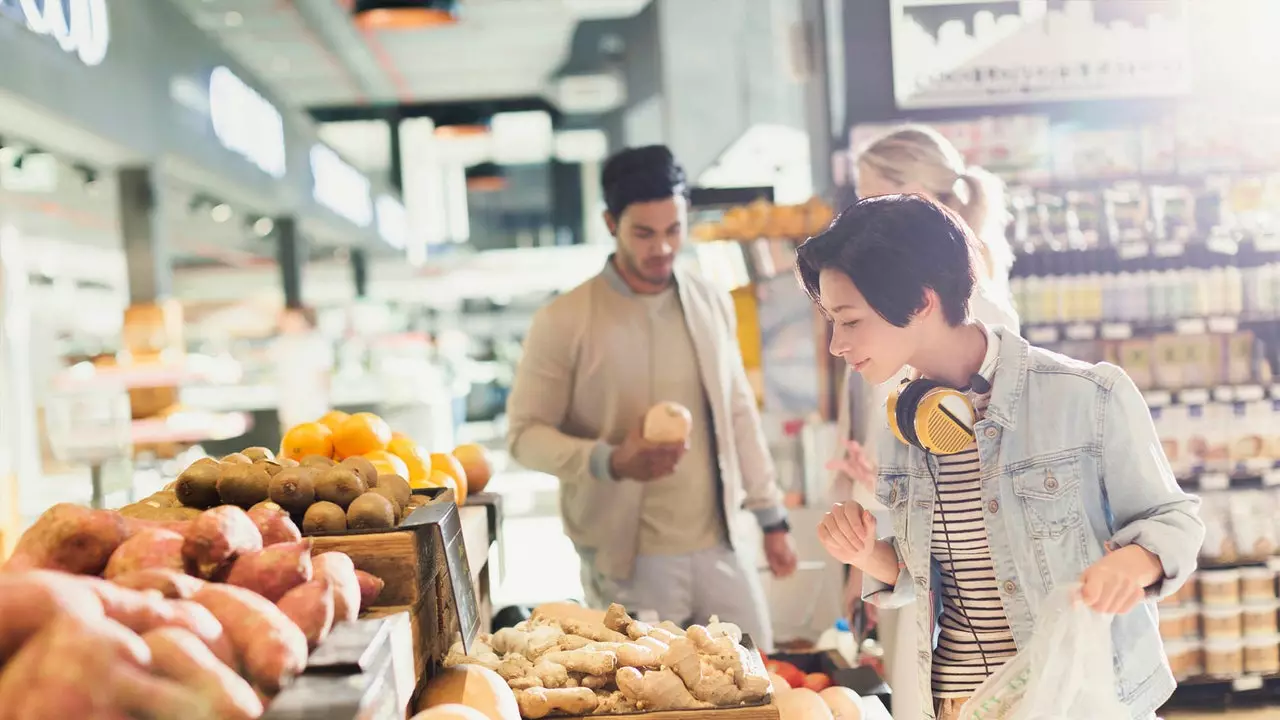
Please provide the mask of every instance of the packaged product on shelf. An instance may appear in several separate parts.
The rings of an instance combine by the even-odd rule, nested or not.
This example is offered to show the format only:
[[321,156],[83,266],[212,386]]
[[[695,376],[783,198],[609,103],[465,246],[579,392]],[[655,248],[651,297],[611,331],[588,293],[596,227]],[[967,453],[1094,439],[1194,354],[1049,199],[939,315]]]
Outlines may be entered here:
[[1196,639],[1191,640],[1175,640],[1164,643],[1164,648],[1174,677],[1179,681],[1203,675],[1205,671],[1204,664],[1203,641]]
[[1182,375],[1186,387],[1199,388],[1211,387],[1219,382],[1221,353],[1216,351],[1216,344],[1211,335],[1195,335],[1182,338],[1183,350],[1181,360],[1184,366]]
[[1243,663],[1245,672],[1256,674],[1268,675],[1280,672],[1280,636],[1274,634],[1266,637],[1252,637],[1244,639],[1244,656]]
[[[1209,472],[1225,472],[1229,470],[1229,444],[1231,439],[1229,435],[1229,425],[1231,418],[1231,408],[1226,404],[1212,402],[1203,406],[1203,422],[1205,446],[1203,456],[1204,469]],[[1247,548],[1241,547],[1241,552],[1248,552]]]
[[1155,237],[1161,240],[1188,242],[1194,238],[1196,229],[1195,197],[1191,189],[1185,186],[1175,186],[1157,185],[1151,187],[1153,228]]
[[1206,609],[1210,607],[1234,607],[1239,605],[1241,599],[1240,592],[1240,578],[1239,571],[1235,569],[1224,569],[1222,570],[1203,570],[1198,572],[1201,602]]
[[1265,490],[1249,490],[1225,492],[1229,505],[1231,531],[1239,559],[1264,560],[1275,554],[1277,546],[1274,510],[1271,504],[1272,493]]
[[1240,637],[1230,639],[1206,640],[1204,644],[1204,666],[1205,674],[1215,677],[1233,678],[1242,675],[1244,671],[1244,642]]
[[1206,404],[1190,404],[1185,406],[1186,415],[1183,430],[1185,441],[1185,448],[1192,473],[1197,473],[1204,469],[1207,463],[1210,441],[1208,435],[1210,430],[1206,410]]
[[1229,384],[1238,385],[1247,383],[1253,380],[1254,358],[1254,336],[1252,332],[1245,331],[1229,334],[1226,339],[1227,346],[1226,353],[1227,360],[1225,381]]
[[1192,604],[1170,607],[1162,607],[1159,611],[1159,630],[1161,638],[1166,641],[1185,639],[1198,636],[1199,630],[1200,609]]
[[1119,365],[1125,369],[1138,388],[1145,389],[1153,387],[1153,356],[1152,345],[1150,341],[1141,339],[1136,339],[1121,342],[1119,356],[1120,360]]
[[1280,630],[1277,625],[1277,613],[1280,609],[1280,603],[1275,600],[1247,602],[1242,608],[1242,623],[1243,633],[1246,637],[1273,636]]
[[1140,185],[1133,183],[1122,183],[1107,188],[1104,192],[1104,215],[1112,226],[1109,233],[1119,244],[1135,242],[1145,242],[1147,238],[1150,213],[1147,194]]
[[1169,334],[1162,334],[1155,337],[1153,343],[1152,382],[1154,387],[1170,390],[1176,390],[1185,387],[1183,373],[1184,341],[1180,336]]
[[1277,599],[1276,578],[1276,572],[1267,567],[1249,567],[1239,569],[1240,576],[1241,598],[1247,604],[1251,603],[1273,601]]
[[1200,612],[1200,619],[1203,630],[1203,635],[1208,641],[1243,637],[1243,607],[1238,606],[1207,606],[1202,608]]

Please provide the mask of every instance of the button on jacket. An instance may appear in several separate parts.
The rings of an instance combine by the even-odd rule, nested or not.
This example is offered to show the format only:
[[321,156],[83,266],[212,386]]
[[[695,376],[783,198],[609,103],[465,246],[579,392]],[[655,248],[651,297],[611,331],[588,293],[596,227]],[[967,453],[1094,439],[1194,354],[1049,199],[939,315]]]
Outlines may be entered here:
[[[1082,572],[1105,554],[1105,547],[1141,546],[1159,558],[1165,575],[1143,602],[1127,615],[1116,617],[1112,627],[1114,658],[1119,695],[1135,718],[1148,718],[1171,695],[1175,685],[1158,632],[1156,600],[1178,590],[1193,573],[1204,534],[1198,499],[1180,490],[1164,455],[1144,399],[1129,377],[1116,365],[1083,363],[1033,346],[1014,333],[994,328],[1000,344],[990,403],[976,430],[983,482],[984,518],[1003,606],[1020,649],[1029,643],[1038,607],[1054,587],[1078,581]],[[866,576],[863,598],[883,607],[902,607],[914,600],[920,637],[935,638],[940,605],[940,571],[930,552],[935,493],[936,460],[884,433],[879,446],[880,469],[876,494],[893,519],[890,537],[904,569],[892,588]],[[932,648],[919,650],[921,697],[930,697]]]

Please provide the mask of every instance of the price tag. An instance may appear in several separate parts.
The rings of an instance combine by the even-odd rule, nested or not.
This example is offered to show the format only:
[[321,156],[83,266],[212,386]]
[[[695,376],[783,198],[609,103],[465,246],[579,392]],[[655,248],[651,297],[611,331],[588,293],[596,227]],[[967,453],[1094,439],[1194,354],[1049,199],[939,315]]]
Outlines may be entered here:
[[1218,236],[1209,238],[1206,243],[1206,248],[1211,252],[1228,255],[1234,255],[1238,253],[1239,247],[1238,242],[1228,237]]
[[1214,389],[1213,394],[1214,399],[1219,402],[1232,402],[1235,398],[1235,388],[1231,386],[1221,386]]
[[1036,326],[1028,329],[1026,335],[1028,342],[1035,344],[1045,344],[1057,342],[1059,337],[1057,328],[1053,326]]
[[1130,339],[1133,335],[1133,329],[1131,325],[1127,323],[1106,323],[1101,326],[1100,333],[1102,338],[1108,340],[1121,340]]
[[1210,332],[1217,333],[1234,333],[1238,328],[1238,322],[1237,318],[1230,316],[1221,316],[1219,317],[1213,317],[1208,320],[1208,328]]
[[1262,481],[1264,486],[1271,487],[1280,485],[1280,470],[1272,468],[1262,473]]
[[1182,242],[1176,241],[1166,241],[1155,244],[1154,253],[1157,257],[1177,257],[1183,255],[1185,251],[1185,246]]
[[1097,327],[1089,323],[1076,323],[1066,327],[1065,332],[1066,337],[1071,340],[1093,340],[1097,335]]
[[1205,473],[1200,476],[1199,481],[1200,488],[1204,490],[1225,490],[1229,488],[1230,483],[1230,479],[1228,475],[1224,473],[1218,473]]
[[1233,690],[1240,692],[1245,692],[1257,690],[1263,687],[1263,680],[1262,676],[1256,675],[1245,675],[1233,679],[1232,684]]
[[1265,396],[1265,391],[1260,385],[1243,385],[1235,388],[1235,398],[1240,401],[1245,402],[1255,402],[1263,400]]
[[1202,389],[1186,389],[1179,392],[1179,400],[1182,404],[1189,405],[1203,405],[1207,403],[1209,399],[1209,394],[1208,390]]
[[1122,260],[1135,259],[1145,257],[1151,253],[1148,244],[1132,242],[1120,244],[1117,248],[1117,254]]
[[1148,407],[1155,408],[1165,407],[1172,402],[1172,396],[1168,391],[1153,390],[1142,393]]
[[1182,335],[1201,335],[1207,333],[1207,325],[1205,320],[1201,318],[1192,318],[1177,321],[1175,324],[1175,333]]
[[1254,237],[1253,242],[1255,249],[1260,252],[1273,252],[1280,251],[1280,234],[1270,233],[1262,233]]

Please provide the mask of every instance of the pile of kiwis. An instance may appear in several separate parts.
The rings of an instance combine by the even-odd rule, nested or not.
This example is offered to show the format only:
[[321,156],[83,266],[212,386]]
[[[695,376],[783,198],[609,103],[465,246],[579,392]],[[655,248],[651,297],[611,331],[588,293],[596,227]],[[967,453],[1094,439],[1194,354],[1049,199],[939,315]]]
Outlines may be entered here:
[[304,534],[361,529],[383,529],[395,527],[414,509],[427,503],[427,497],[413,495],[407,480],[398,475],[382,474],[365,458],[353,457],[337,462],[320,455],[307,456],[298,461],[288,458],[278,458],[268,448],[254,447],[219,459],[202,458],[191,465],[178,476],[171,489],[147,499],[152,501],[165,492],[171,492],[179,508],[201,510],[220,505],[234,505],[247,509],[260,505],[276,506],[289,513]]

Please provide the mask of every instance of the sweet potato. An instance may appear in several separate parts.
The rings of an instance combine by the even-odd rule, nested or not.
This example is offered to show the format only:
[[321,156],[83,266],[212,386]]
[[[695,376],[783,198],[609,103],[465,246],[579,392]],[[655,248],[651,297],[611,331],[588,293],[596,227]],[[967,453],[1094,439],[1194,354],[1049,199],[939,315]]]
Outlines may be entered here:
[[334,596],[330,583],[325,579],[308,582],[293,588],[280,599],[277,605],[303,632],[307,639],[309,648],[313,649],[321,643],[330,631],[334,620]]
[[103,617],[102,605],[95,594],[73,576],[51,571],[30,571],[0,575],[0,668],[25,643],[58,614],[68,614],[89,621]]
[[172,570],[181,572],[184,568],[183,552],[184,538],[181,534],[166,529],[146,529],[131,536],[122,543],[111,556],[103,575],[108,579],[133,571],[156,568]]
[[303,670],[307,660],[307,640],[301,629],[270,601],[247,589],[226,585],[208,584],[192,598],[208,609],[219,620],[230,639],[245,675],[262,691],[270,695],[278,692],[283,683]]
[[245,511],[235,506],[219,506],[206,511],[194,520],[187,530],[183,551],[189,572],[205,579],[211,578],[240,553],[262,550],[262,536]]
[[259,530],[262,537],[264,547],[287,542],[295,542],[301,538],[301,532],[285,510],[254,506],[247,513]]
[[151,668],[155,674],[176,681],[199,696],[216,717],[231,720],[252,720],[262,716],[264,706],[252,687],[243,679],[212,654],[199,638],[180,628],[162,628],[146,633],[143,638],[151,652]]
[[202,708],[198,697],[174,682],[152,676],[144,669],[151,659],[150,650],[142,639],[106,617],[89,620],[64,613],[54,619],[11,660],[0,677],[0,720],[61,720],[67,718],[126,718],[131,717],[212,719],[216,716]]
[[335,551],[320,554],[313,558],[314,577],[327,579],[332,586],[334,595],[335,622],[352,621],[357,619],[360,607],[361,593],[359,581],[352,561],[345,553]]
[[166,600],[157,592],[140,592],[121,587],[109,582],[93,578],[85,578],[84,582],[96,592],[106,615],[136,633],[142,634],[161,627],[180,627],[199,637],[222,662],[231,663],[235,659],[232,645],[223,627],[211,613],[199,604],[186,600]]
[[312,579],[313,567],[310,553],[312,540],[308,539],[272,545],[258,551],[243,553],[236,558],[226,579],[227,583],[252,590],[274,603],[280,600],[289,590]]
[[93,510],[68,503],[61,503],[48,508],[19,539],[13,555],[5,566],[5,570],[25,570],[38,569],[59,570],[73,574],[98,575],[103,572],[112,554],[128,536],[123,518],[113,511]]
[[115,584],[125,588],[140,591],[154,590],[159,592],[168,599],[189,599],[206,581],[187,575],[183,572],[157,568],[152,568],[130,572],[113,577],[111,581]]
[[368,609],[372,604],[385,586],[385,581],[373,574],[357,569],[355,572],[358,580],[360,591],[360,605],[359,610],[362,612]]

